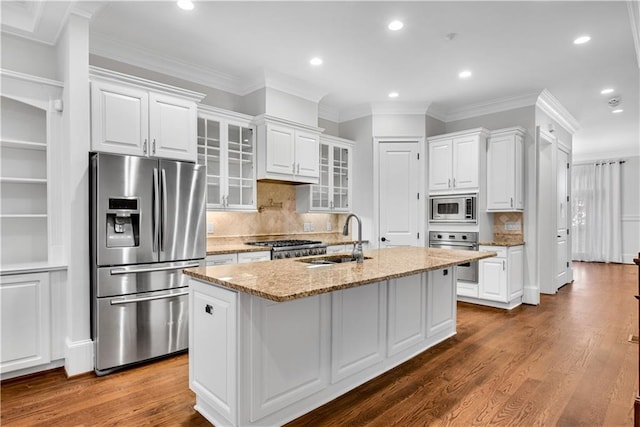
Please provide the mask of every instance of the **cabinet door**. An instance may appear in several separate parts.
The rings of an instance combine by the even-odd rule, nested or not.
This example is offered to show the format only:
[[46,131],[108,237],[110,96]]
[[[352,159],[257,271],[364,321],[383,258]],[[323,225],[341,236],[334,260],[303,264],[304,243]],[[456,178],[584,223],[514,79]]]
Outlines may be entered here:
[[346,147],[333,146],[332,149],[332,197],[331,206],[334,211],[349,211],[349,203],[351,194],[349,177],[351,157],[351,150]]
[[94,81],[91,85],[91,121],[92,149],[96,151],[135,155],[144,155],[148,154],[149,128],[148,116],[149,104],[148,92],[140,89]]
[[178,160],[197,161],[196,123],[197,119],[197,110],[195,102],[161,94],[150,93],[149,101],[150,109],[149,118],[151,149],[150,154],[154,156]]
[[1,327],[0,340],[0,373],[8,372],[49,363],[51,350],[50,340],[51,332],[49,277],[47,273],[30,274],[0,277],[0,323]]
[[452,186],[452,149],[451,140],[429,142],[429,189],[434,191],[441,190],[449,190]]
[[237,354],[237,293],[209,285],[191,279],[190,286],[189,368],[190,382],[190,388],[200,396],[206,397],[207,402],[214,402],[215,409],[228,420],[230,425],[236,425],[237,413],[236,405],[237,395],[236,390],[237,380],[236,376]]
[[508,256],[508,274],[509,302],[515,298],[523,295],[524,269],[524,263],[523,246],[517,246],[509,249]]
[[207,208],[223,208],[224,196],[224,180],[225,176],[224,167],[226,163],[224,160],[225,151],[222,143],[222,127],[221,121],[207,118],[201,117],[197,119],[198,151],[198,163],[206,166],[207,186],[206,194],[207,202]]
[[319,144],[319,181],[317,185],[312,185],[310,190],[311,192],[311,209],[314,210],[325,211],[330,209],[330,201],[331,193],[330,189],[331,183],[330,179],[332,175],[331,162],[331,152],[332,147],[327,144]]
[[506,275],[506,258],[488,258],[480,261],[479,298],[495,301],[503,302],[507,302]]
[[479,138],[476,136],[467,136],[453,139],[453,176],[452,187],[457,190],[478,189],[479,185]]
[[514,208],[514,177],[515,165],[513,137],[511,136],[491,137],[488,142],[487,173],[487,210],[510,210]]
[[357,287],[331,293],[332,301],[332,383],[340,380],[381,362],[384,358],[385,313],[384,283],[375,283],[369,285]]
[[[294,153],[294,130],[286,127],[272,125],[268,125],[266,130],[267,134],[266,139],[266,171],[269,173],[275,173],[289,175],[293,175],[295,166]],[[315,157],[317,163],[318,157],[316,152]],[[316,163],[316,169],[319,167]]]
[[437,334],[451,334],[455,332],[456,328],[456,293],[455,276],[453,268],[430,271],[427,277],[427,336],[431,337]]
[[312,178],[319,178],[319,137],[315,134],[298,131],[295,132],[295,156],[296,166],[295,175],[298,176]]
[[256,188],[255,165],[254,133],[252,128],[233,123],[227,123],[226,127],[227,143],[227,154],[226,152],[227,165],[226,169],[227,173],[226,208],[236,210],[256,209]]
[[514,200],[514,208],[520,210],[524,210],[524,139],[520,136],[516,136],[514,143]]
[[388,321],[387,356],[392,356],[426,339],[426,320],[425,322],[427,289],[425,281],[426,274],[420,274],[389,280],[388,288]]

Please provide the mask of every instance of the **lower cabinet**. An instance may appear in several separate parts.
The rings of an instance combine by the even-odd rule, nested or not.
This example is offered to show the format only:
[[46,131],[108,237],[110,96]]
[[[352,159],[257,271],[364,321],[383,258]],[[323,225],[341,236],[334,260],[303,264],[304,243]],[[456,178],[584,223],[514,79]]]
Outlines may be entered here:
[[254,252],[246,252],[222,254],[208,255],[205,261],[207,266],[225,265],[245,263],[271,260],[271,255],[270,251],[256,251]]
[[279,303],[194,279],[190,280],[190,334],[189,351],[190,386],[196,395],[196,410],[215,425],[251,426],[282,425],[314,409],[394,367],[455,334],[456,311],[454,267],[384,281]]
[[0,373],[4,373],[49,363],[51,361],[50,296],[49,277],[48,273],[34,273],[32,274],[9,275],[0,277],[0,323],[1,327],[0,336]]
[[503,308],[511,308],[521,303],[521,299],[523,292],[524,275],[523,268],[524,259],[523,252],[524,247],[522,245],[513,247],[497,246],[481,246],[479,251],[493,251],[497,253],[496,257],[479,260],[478,299],[507,304],[510,304]]

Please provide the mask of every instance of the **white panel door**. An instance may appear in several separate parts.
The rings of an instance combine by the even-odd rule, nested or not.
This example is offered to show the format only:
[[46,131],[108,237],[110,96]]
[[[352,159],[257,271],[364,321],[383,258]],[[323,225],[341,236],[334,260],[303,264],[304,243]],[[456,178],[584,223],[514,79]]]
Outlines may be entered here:
[[51,350],[50,339],[50,300],[49,277],[47,273],[39,273],[0,277],[0,327],[0,372],[3,373],[25,368],[49,363]]
[[452,185],[453,189],[457,190],[468,189],[470,190],[479,188],[479,140],[478,136],[468,136],[453,138],[453,180]]
[[319,137],[315,134],[296,131],[295,136],[295,150],[296,166],[295,175],[314,178],[319,178]]
[[332,383],[338,381],[383,361],[384,356],[385,318],[386,320],[384,291],[385,287],[383,283],[376,283],[368,285],[332,292]]
[[195,102],[160,94],[151,93],[149,98],[150,124],[150,155],[165,158],[178,160],[197,161],[197,110]]
[[429,178],[429,189],[434,191],[441,190],[447,190],[451,189],[452,183],[452,140],[444,140],[429,143],[429,166],[428,170]]
[[419,198],[420,162],[418,158],[418,142],[384,142],[379,144],[379,226],[381,241],[381,247],[396,246],[415,246],[419,243],[418,233],[419,229],[418,216],[422,202]]
[[295,162],[294,155],[294,130],[290,128],[280,126],[268,125],[267,130],[266,142],[267,146],[266,153],[266,170],[270,173],[276,173],[290,175],[294,173]]
[[149,102],[148,92],[143,90],[101,82],[91,82],[91,127],[92,149],[96,151],[109,152],[121,154],[144,155],[148,154],[149,126],[148,118]]
[[568,173],[569,169],[568,154],[561,149],[557,149],[557,154],[556,197],[557,195],[556,204],[556,237],[557,241],[556,248],[556,286],[559,287],[568,282],[569,259],[568,246],[568,212],[569,208],[568,193]]

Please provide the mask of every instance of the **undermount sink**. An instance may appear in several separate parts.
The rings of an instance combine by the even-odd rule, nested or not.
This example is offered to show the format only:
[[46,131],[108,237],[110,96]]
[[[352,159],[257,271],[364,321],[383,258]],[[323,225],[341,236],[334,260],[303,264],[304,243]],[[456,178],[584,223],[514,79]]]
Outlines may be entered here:
[[[336,255],[331,255],[327,256],[308,259],[299,259],[296,261],[302,262],[313,265],[331,265],[336,264],[356,262],[356,258],[349,255],[343,254]],[[365,260],[372,258],[370,257],[364,257]]]

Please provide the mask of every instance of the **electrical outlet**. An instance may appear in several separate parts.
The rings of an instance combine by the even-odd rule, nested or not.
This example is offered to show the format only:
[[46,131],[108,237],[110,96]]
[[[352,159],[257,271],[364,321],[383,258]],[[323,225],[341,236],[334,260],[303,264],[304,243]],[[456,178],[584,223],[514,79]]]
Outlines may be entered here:
[[207,223],[207,234],[213,234],[214,232],[214,223]]
[[308,232],[313,231],[312,223],[308,223],[306,221],[303,225],[303,231]]
[[327,221],[326,226],[326,231],[332,231],[332,223],[331,221]]

